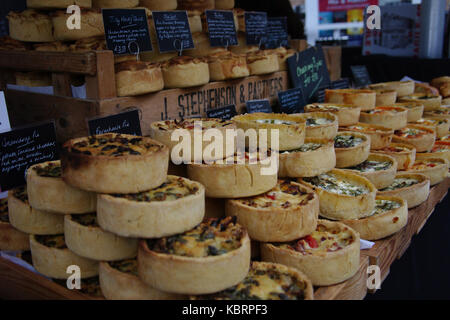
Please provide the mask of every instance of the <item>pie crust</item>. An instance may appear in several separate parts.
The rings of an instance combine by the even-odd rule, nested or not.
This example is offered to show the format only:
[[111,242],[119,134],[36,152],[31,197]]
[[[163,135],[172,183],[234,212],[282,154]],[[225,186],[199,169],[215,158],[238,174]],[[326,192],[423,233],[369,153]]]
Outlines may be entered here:
[[424,106],[422,103],[418,102],[398,102],[400,103],[396,103],[392,106],[397,107],[401,107],[407,109],[407,122],[413,122],[417,121],[422,118],[424,111]]
[[[277,187],[267,193],[253,198],[235,199],[229,199],[226,203],[226,215],[231,216],[236,216],[238,223],[246,228],[251,239],[262,242],[275,242],[290,241],[307,235],[316,229],[319,210],[319,198],[313,191],[305,186],[295,182],[287,180],[279,180]],[[300,192],[296,195],[303,199],[301,203],[295,204],[291,203],[285,208],[283,203],[277,206],[264,207],[261,205],[250,206],[247,202],[262,198],[266,199],[270,196],[272,191],[278,190],[283,183],[289,185],[288,192],[294,187],[299,188],[294,192]],[[277,201],[279,199],[274,199],[270,203]],[[278,201],[285,201],[281,199]]]
[[[201,222],[204,217],[205,207],[205,189],[200,183],[180,177],[172,176],[168,176],[167,181],[175,182],[180,181],[192,189],[195,193],[189,194],[178,199],[157,201],[143,201],[128,199],[126,197],[104,194],[98,195],[97,204],[97,216],[99,225],[103,230],[108,231],[123,237],[146,238],[157,238],[177,234],[191,229]],[[136,196],[145,194],[145,192],[137,195]]]
[[133,96],[145,94],[162,90],[164,87],[163,75],[159,64],[141,61],[126,61],[115,65],[117,96],[121,97],[126,96]]
[[245,77],[249,76],[249,70],[247,64],[246,56],[234,54],[228,51],[224,55],[224,53],[215,54],[208,56],[209,70],[210,76],[210,80],[215,81],[220,81]]
[[[447,178],[448,172],[448,162],[446,159],[438,158],[426,158],[428,159],[417,160],[411,168],[406,172],[414,173],[418,173],[427,176],[430,181],[430,186],[433,186],[441,182]],[[418,167],[420,164],[427,165],[427,168]],[[428,165],[433,165],[433,167],[428,167]]]
[[391,190],[380,190],[377,192],[377,196],[387,196],[398,197],[404,199],[407,203],[408,209],[416,207],[422,203],[427,200],[429,194],[430,188],[430,181],[428,177],[422,174],[405,172],[406,173],[398,173],[395,177],[398,178],[416,179],[420,182],[407,187]]
[[[434,145],[432,150],[429,152],[421,153],[417,153],[416,155],[416,159],[420,160],[424,159],[433,158],[440,158],[446,160],[450,163],[450,141],[436,141]],[[437,150],[441,149],[444,151],[439,151]]]
[[376,107],[373,112],[361,112],[360,122],[365,123],[378,125],[386,127],[391,129],[396,130],[403,128],[407,126],[407,109],[399,107]]
[[441,107],[442,97],[424,93],[414,93],[414,94],[403,97],[399,99],[399,102],[418,102],[424,105],[424,111],[430,111],[438,109]]
[[393,90],[397,92],[397,96],[400,98],[409,95],[413,94],[415,89],[415,82],[410,80],[411,81],[400,81],[386,82],[369,85],[369,88],[373,90]]
[[399,143],[391,143],[390,145],[382,149],[378,150],[373,150],[372,153],[383,154],[388,155],[394,158],[397,162],[397,170],[406,170],[412,166],[416,158],[416,150],[413,146],[409,144]]
[[279,71],[280,67],[279,66],[278,55],[268,50],[260,50],[258,51],[251,52],[247,54],[247,64],[250,71],[250,75],[259,75],[271,73]]
[[234,8],[235,4],[235,0],[215,0],[215,9],[218,10],[230,10]]
[[203,10],[201,11],[208,10],[213,10],[215,6],[215,0],[178,0],[178,9],[181,10]]
[[357,124],[350,126],[340,128],[340,130],[345,131],[351,131],[360,132],[370,137],[370,150],[377,150],[382,149],[386,147],[391,143],[394,130],[381,126],[371,124],[363,123],[357,123]]
[[334,228],[341,230],[349,231],[354,241],[342,249],[332,252],[320,252],[316,254],[309,254],[305,255],[295,250],[279,247],[270,243],[266,243],[262,244],[261,252],[263,261],[268,261],[278,263],[298,269],[306,275],[311,281],[314,286],[324,286],[336,284],[344,281],[355,275],[358,270],[360,262],[360,239],[359,234],[347,226],[341,223],[324,220],[319,220],[317,225],[322,225],[329,229]]
[[363,141],[357,145],[352,147],[342,148],[337,148],[335,144],[336,162],[336,168],[344,168],[354,166],[364,162],[367,158],[370,152],[370,136],[357,132],[347,131],[339,132],[336,138],[342,136],[352,136],[357,138],[361,138]]
[[[165,181],[167,175],[169,155],[169,149],[165,146],[158,142],[146,137],[138,137],[129,135],[110,133],[90,137],[78,138],[67,141],[63,146],[61,158],[63,180],[71,186],[85,190],[100,193],[135,193],[151,189],[160,185]],[[139,146],[146,151],[142,154],[127,154],[124,152],[119,152],[118,156],[108,155],[93,155],[89,150],[93,150],[88,141],[93,139],[99,141],[108,140],[116,146],[116,150],[122,148],[131,149],[128,147],[131,142],[132,147]],[[88,142],[89,154],[77,153],[80,144],[83,145]],[[135,152],[132,148],[130,152]]]
[[325,89],[325,102],[330,103],[349,104],[357,106],[361,108],[361,111],[374,109],[376,104],[376,92],[372,90],[358,89],[333,89],[335,90]]
[[8,214],[8,200],[9,199],[5,198],[0,200],[0,251],[24,251],[29,250],[29,235],[20,231],[16,229],[10,224]]
[[[200,58],[219,53],[227,53],[226,49],[223,47],[212,47],[207,32],[198,32],[194,33],[191,29],[194,46],[194,49],[189,49],[185,51],[186,56]],[[201,18],[200,23],[201,25]]]
[[[332,140],[337,135],[338,129],[338,119],[336,115],[332,113],[324,112],[310,112],[306,113],[295,114],[301,117],[306,120],[306,138],[310,138],[325,139]],[[312,120],[325,119],[330,122],[324,124],[316,123],[312,123],[311,124]]]
[[313,104],[309,104],[304,107],[305,112],[325,112],[332,113],[336,115],[338,119],[338,126],[347,126],[356,124],[359,120],[360,116],[361,108],[356,106],[343,104],[325,103],[317,103]]
[[202,58],[196,58],[185,56],[180,57],[176,57],[162,64],[162,69],[165,88],[185,88],[199,86],[209,83],[209,68],[206,59]]
[[[435,142],[436,137],[435,136],[435,132],[431,129],[421,126],[413,125],[409,125],[400,131],[395,131],[392,140],[393,142],[410,144],[415,147],[417,152],[426,152],[431,150]],[[417,137],[416,136],[404,137],[400,136],[402,132],[409,129],[419,130],[423,133]]]
[[440,77],[439,77],[432,79],[430,83],[432,87],[438,88],[443,84],[449,82],[450,82],[450,77],[448,76],[442,76]]
[[32,9],[29,9],[22,12],[10,12],[7,17],[9,24],[9,31],[10,37],[16,40],[27,42],[54,42],[52,21],[49,15],[37,11]]
[[394,90],[375,90],[376,92],[376,106],[391,106],[396,103],[397,99],[397,92]]
[[342,180],[349,181],[354,185],[363,187],[367,189],[367,192],[356,196],[336,193],[328,191],[320,187],[317,187],[311,183],[306,181],[302,178],[298,179],[299,182],[315,190],[319,196],[320,212],[320,216],[333,220],[358,219],[366,216],[374,209],[375,203],[375,196],[377,191],[374,185],[366,178],[358,174],[343,170],[333,169],[328,173]]
[[445,119],[434,117],[426,117],[426,118],[418,120],[418,121],[412,124],[416,125],[423,126],[431,129],[435,131],[436,135],[437,136],[435,137],[439,139],[448,135],[450,127],[450,119]]
[[65,10],[57,11],[52,14],[53,32],[55,40],[66,41],[73,41],[86,38],[100,36],[104,36],[105,32],[104,27],[102,14],[100,9],[81,9],[81,29],[67,29],[67,22],[68,16]]

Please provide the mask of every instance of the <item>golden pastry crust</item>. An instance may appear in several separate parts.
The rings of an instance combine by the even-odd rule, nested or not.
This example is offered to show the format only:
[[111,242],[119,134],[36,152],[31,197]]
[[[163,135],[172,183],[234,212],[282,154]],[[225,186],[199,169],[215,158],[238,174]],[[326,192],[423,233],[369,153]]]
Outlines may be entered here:
[[332,113],[326,112],[310,112],[306,113],[295,114],[305,119],[306,123],[306,138],[310,138],[325,139],[332,140],[337,135],[338,129],[338,119],[336,115]]
[[[409,209],[417,206],[427,200],[429,194],[430,186],[430,182],[429,178],[422,174],[414,173],[408,173],[399,173],[397,174],[393,184],[387,188],[378,191],[377,194],[379,196],[389,196],[398,197],[404,199],[407,203]],[[414,181],[412,184],[408,181]]]
[[316,103],[308,105],[304,108],[305,112],[326,112],[335,114],[337,117],[339,126],[347,126],[356,124],[359,120],[360,116],[361,108],[356,106],[344,104],[324,103]]
[[164,87],[164,83],[163,76],[160,65],[158,64],[141,61],[126,61],[116,65],[115,74],[116,72],[116,87],[118,96],[133,96],[145,94],[162,90]]
[[95,8],[133,8],[138,6],[140,1],[141,0],[92,0],[92,7]]
[[240,78],[248,76],[250,74],[245,55],[237,55],[230,52],[222,53],[215,54],[208,56],[209,69],[210,75],[210,79],[213,81],[220,81],[230,79]]
[[98,201],[97,210],[98,222],[102,229],[124,237],[147,238],[155,238],[174,235],[174,234],[181,233],[194,227],[201,222],[204,217],[205,207],[205,191],[203,186],[199,183],[184,178],[173,176],[168,176],[166,182],[157,188],[142,193],[123,195],[108,195],[106,194],[98,195]]
[[162,69],[164,80],[165,88],[182,88],[193,87],[203,85],[209,82],[209,68],[206,59],[200,58],[195,58],[184,56],[180,57],[176,57],[162,64]]
[[165,11],[176,10],[178,5],[177,0],[140,0],[139,2],[140,6],[146,7],[147,8],[153,11]]
[[407,121],[408,123],[417,121],[418,120],[422,118],[424,110],[424,106],[422,103],[418,102],[398,102],[400,103],[396,103],[392,106],[397,107],[401,107],[407,109]]
[[344,170],[334,169],[326,174],[311,178],[302,178],[298,179],[299,182],[315,190],[319,196],[320,211],[320,215],[326,218],[335,220],[352,219],[358,219],[367,216],[373,209],[375,205],[375,200],[376,188],[368,179],[354,173]]
[[97,9],[83,9],[81,12],[81,28],[72,30],[68,29],[67,24],[67,20],[68,16],[65,11],[57,11],[52,14],[53,32],[55,40],[66,41],[72,41],[90,37],[103,36],[105,34],[102,15],[101,11]]
[[406,201],[401,198],[386,196],[376,196],[376,209],[374,210],[374,214],[368,217],[356,220],[345,220],[341,222],[347,225],[359,233],[361,238],[367,240],[378,240],[392,235],[398,232],[407,224],[408,218],[408,210]]
[[397,92],[394,90],[375,90],[376,92],[376,106],[391,106],[395,104],[397,100]]
[[28,234],[22,232],[16,229],[10,224],[8,212],[8,200],[8,198],[0,199],[0,251],[24,251],[29,250],[29,238]]
[[367,158],[370,152],[370,136],[358,132],[348,131],[342,131],[344,132],[339,132],[335,139],[336,166],[338,168],[344,168],[354,166],[364,162]]
[[413,81],[394,81],[392,82],[388,82],[380,83],[369,85],[369,88],[373,90],[392,90],[396,91],[398,97],[400,98],[409,95],[413,94],[415,90],[415,82]]
[[436,141],[431,151],[430,152],[418,153],[416,154],[416,158],[419,160],[431,158],[440,158],[446,160],[450,163],[450,141]]
[[[360,239],[359,234],[349,227],[341,223],[324,220],[318,220],[318,232],[323,229],[328,230],[337,230],[331,232],[335,235],[341,233],[348,235],[349,239],[347,245],[335,251],[324,251],[314,252],[314,248],[308,255],[296,250],[289,244],[278,244],[264,243],[261,248],[262,260],[278,263],[298,269],[306,275],[315,286],[324,286],[336,284],[344,281],[355,275],[359,267],[360,259]],[[310,238],[305,239],[300,239],[297,243],[308,243],[312,244]]]
[[188,16],[188,20],[191,32],[192,33],[199,33],[203,32],[203,28],[202,17],[201,18],[202,12],[198,10],[190,10],[188,11],[187,12]]
[[435,131],[436,135],[436,138],[439,139],[447,135],[448,135],[450,127],[450,119],[445,119],[434,117],[427,117],[423,119],[420,119],[412,124],[426,127],[431,129]]
[[52,20],[48,15],[32,9],[29,9],[22,12],[10,12],[7,17],[9,24],[9,33],[10,37],[16,40],[27,42],[50,42],[54,41]]
[[251,75],[259,75],[271,73],[279,71],[278,55],[270,51],[266,50],[260,50],[258,51],[251,52],[247,54],[247,64]]
[[423,104],[424,106],[424,111],[430,111],[438,109],[441,107],[442,97],[440,96],[436,96],[432,94],[420,93],[413,93],[415,94],[408,95],[403,97],[399,99],[399,102],[418,102]]
[[358,89],[339,89],[331,90],[327,89],[325,92],[325,102],[329,103],[348,104],[354,105],[360,107],[362,111],[367,110],[371,110],[375,108],[376,102],[376,92],[372,90]]
[[417,93],[424,93],[428,94],[439,95],[439,90],[436,88],[427,83],[415,83],[415,88],[414,92]]
[[27,0],[27,8],[40,9],[65,9],[70,6],[73,5],[77,5],[83,8],[91,8],[92,6],[92,0]]
[[407,170],[407,172],[423,174],[423,175],[427,176],[430,181],[430,186],[433,186],[441,182],[447,178],[449,162],[445,159],[439,158],[429,158],[425,159],[416,160],[412,167]]
[[149,138],[120,134],[109,133],[90,137],[78,138],[67,141],[63,146],[61,159],[63,180],[70,185],[85,190],[100,193],[133,193],[144,191],[161,185],[166,180],[169,158],[169,149],[160,143]]
[[229,10],[234,8],[235,4],[235,0],[215,0],[215,9],[220,10]]
[[395,131],[392,140],[393,142],[410,144],[415,147],[417,152],[426,152],[431,150],[434,144],[436,138],[434,130],[421,126],[413,125],[409,125],[402,129]]
[[343,127],[338,130],[345,131],[351,131],[360,132],[370,137],[370,150],[378,150],[382,149],[386,147],[391,143],[394,130],[381,126],[371,124],[361,123],[356,124],[345,127]]
[[389,155],[395,159],[397,163],[397,170],[406,170],[411,167],[414,162],[416,158],[416,151],[415,147],[409,144],[397,143],[392,143],[386,147],[382,149],[376,150],[372,150],[373,153]]
[[287,71],[288,69],[287,59],[292,56],[296,53],[296,51],[292,49],[287,49],[283,47],[279,47],[275,49],[266,50],[274,53],[278,56],[279,71]]
[[373,124],[383,126],[391,129],[396,130],[406,127],[407,123],[407,109],[399,107],[387,107],[381,106],[376,108],[373,110],[365,111],[361,112],[360,122],[365,123]]

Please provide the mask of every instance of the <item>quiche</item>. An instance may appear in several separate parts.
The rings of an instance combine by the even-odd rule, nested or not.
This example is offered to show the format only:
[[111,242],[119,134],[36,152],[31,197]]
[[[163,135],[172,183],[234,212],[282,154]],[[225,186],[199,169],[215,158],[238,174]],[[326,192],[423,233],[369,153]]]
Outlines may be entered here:
[[150,240],[141,240],[138,252],[138,274],[141,280],[152,287],[166,292],[182,294],[207,294],[217,292],[237,284],[244,279],[248,272],[250,264],[250,240],[245,229],[236,223],[236,218],[228,217],[222,219],[208,219],[189,231],[169,237]]
[[169,149],[161,143],[146,137],[142,137],[112,133],[108,133],[99,135],[69,140],[63,145],[61,159],[63,180],[73,187],[98,193],[129,193],[145,191],[158,186],[164,182],[167,176],[169,153]]
[[278,177],[289,177],[293,178],[304,177],[312,177],[329,171],[336,166],[336,157],[333,140],[311,138],[306,138],[304,145],[297,149],[288,151],[281,152],[279,155],[279,164]]
[[336,115],[338,119],[338,126],[345,126],[352,125],[358,123],[360,115],[361,107],[350,104],[345,104],[323,103],[315,103],[313,104],[309,104],[304,107],[305,112],[309,113],[314,112],[323,112],[332,113]]
[[397,170],[397,164],[396,160],[392,157],[387,155],[371,153],[367,159],[367,160],[360,164],[346,169],[358,174],[366,178],[374,184],[377,189],[381,189],[387,187],[394,181]]
[[61,162],[58,160],[36,164],[27,169],[26,177],[27,183],[27,189],[30,205],[36,209],[55,213],[68,214],[80,214],[92,212],[96,210],[96,194],[91,192],[84,191],[66,184],[62,179],[61,174]]
[[208,295],[196,296],[192,296],[191,299],[196,300],[313,300],[313,287],[310,280],[300,271],[280,264],[265,262],[252,262],[249,272],[245,278],[241,282],[236,285],[216,293]]
[[408,95],[403,97],[399,99],[399,102],[419,102],[423,104],[424,106],[424,112],[433,110],[438,109],[441,107],[442,97],[438,95],[436,95],[429,93],[413,93],[415,94]]
[[376,93],[376,106],[391,106],[396,103],[397,99],[397,92],[394,90],[374,90]]
[[399,107],[391,107],[379,106],[374,109],[361,112],[360,122],[365,123],[373,124],[383,126],[391,129],[396,130],[406,127],[407,123],[407,109]]
[[261,250],[262,260],[282,264],[299,270],[305,274],[311,281],[314,286],[324,286],[333,285],[344,281],[355,275],[359,267],[360,261],[360,238],[359,234],[349,227],[341,223],[324,220],[319,220],[316,229],[308,235],[290,242],[276,243],[263,243]]
[[[299,116],[293,115],[270,113],[254,113],[250,114],[238,115],[232,119],[238,129],[242,129],[246,131],[249,129],[257,130],[258,138],[262,128],[267,130],[267,145],[270,149],[279,151],[292,150],[300,147],[304,143],[306,128],[306,121]],[[273,133],[272,129],[278,129],[279,137],[278,145],[272,142]]]
[[440,158],[446,160],[450,163],[450,140],[449,142],[445,141],[436,141],[432,149],[428,152],[421,153],[417,153],[417,159],[423,160],[421,159],[436,158]]
[[310,112],[308,113],[301,113],[297,115],[305,119],[306,123],[306,138],[332,139],[336,136],[338,129],[338,121],[337,116],[332,113],[322,112]]
[[430,181],[428,177],[422,174],[416,173],[398,173],[392,184],[386,188],[382,189],[377,192],[378,196],[389,196],[398,197],[403,199],[407,202],[408,208],[412,208],[417,206],[426,201],[428,197],[430,189]]
[[57,234],[62,233],[64,229],[64,215],[52,213],[35,209],[30,206],[26,186],[22,186],[9,191],[8,206],[10,224],[15,228],[25,233],[42,235]]
[[446,106],[438,108],[437,108],[431,111],[428,111],[424,112],[424,117],[434,117],[444,119],[450,119],[450,107]]
[[375,202],[375,207],[370,216],[361,219],[347,220],[340,221],[347,225],[359,233],[362,239],[374,241],[390,236],[396,233],[406,226],[408,219],[408,210],[406,201],[401,198],[386,196],[377,196]]
[[349,104],[357,106],[361,108],[361,111],[370,110],[374,109],[376,104],[376,92],[372,90],[362,89],[325,89],[325,102],[330,103],[336,103]]
[[409,144],[415,147],[417,152],[426,152],[431,150],[434,144],[436,137],[435,132],[431,129],[422,126],[412,125],[411,124],[406,127],[402,129],[394,131],[393,142]]
[[101,290],[106,299],[113,300],[173,300],[183,298],[183,296],[164,292],[153,288],[147,285],[140,280],[138,276],[138,263],[136,258],[110,262],[99,262],[99,277]]
[[224,160],[217,161],[213,163],[189,164],[187,170],[189,178],[202,184],[206,188],[206,197],[217,198],[235,198],[252,196],[266,192],[275,186],[277,182],[277,174],[278,168],[277,164],[276,154],[269,151],[268,153],[260,152],[246,152],[237,154]]
[[334,139],[334,145],[336,156],[336,168],[344,168],[357,165],[365,161],[370,153],[370,137],[362,133],[349,131],[345,131],[343,132],[339,132],[337,136]]
[[8,200],[8,198],[0,199],[0,251],[24,251],[29,250],[29,238],[28,234],[22,232],[16,229],[10,224],[8,212]]
[[168,175],[164,183],[157,187],[144,192],[129,194],[104,194],[98,195],[97,204],[97,212],[98,222],[102,229],[123,237],[144,238],[156,238],[181,233],[194,227],[204,219],[205,207],[205,189],[200,183],[181,177]]
[[[212,118],[201,118],[199,119],[186,119],[181,121],[175,120],[170,120],[155,122],[150,125],[150,137],[168,146],[171,152],[178,152],[178,154],[185,164],[195,161],[195,153],[201,152],[204,160],[216,160],[231,156],[235,153],[235,138],[229,139],[226,133],[228,131],[237,129],[236,128],[232,121]],[[203,141],[201,150],[195,151],[194,144],[194,132],[205,134],[206,130],[210,129],[218,130],[221,133],[223,138],[222,143],[222,153],[204,154],[205,149],[212,143],[208,141]],[[180,142],[177,140],[173,141],[171,136],[175,133],[174,137],[178,139],[181,137],[185,139],[183,134],[190,137],[190,141],[185,142],[187,149],[190,145],[191,154],[183,154],[182,150],[174,149]],[[197,157],[197,162],[201,162],[200,153]],[[174,160],[177,160],[172,158],[172,163],[181,164]],[[180,135],[176,135],[179,131]]]
[[357,123],[357,124],[344,127],[340,128],[340,131],[350,131],[359,132],[364,134],[370,137],[370,150],[377,150],[382,149],[386,147],[391,143],[394,130],[385,127],[372,124],[362,123]]
[[366,216],[372,211],[375,205],[375,201],[376,187],[367,179],[362,176],[345,170],[333,169],[330,172],[309,178],[300,178],[299,182],[315,190],[319,197],[320,211],[320,216],[333,220],[356,219]]
[[420,102],[399,102],[392,105],[395,107],[401,107],[407,109],[407,121],[408,123],[417,121],[418,120],[422,118],[424,110],[424,105]]
[[75,265],[79,267],[81,272],[81,279],[88,278],[98,275],[98,262],[93,260],[82,257],[77,255],[66,247],[64,235],[60,234],[61,235],[30,235],[30,246],[33,265],[38,272],[48,277],[58,279],[66,279],[71,275],[66,272],[68,266]]
[[432,117],[421,119],[420,119],[412,124],[426,127],[435,131],[436,135],[436,138],[439,139],[447,135],[449,131],[450,127],[450,119]]
[[95,213],[80,215],[65,215],[64,228],[65,241],[69,249],[78,255],[84,257],[94,260],[103,261],[113,261],[136,257],[138,243],[137,239],[120,237],[109,232],[102,230],[98,224],[97,217]]
[[412,167],[408,169],[407,173],[408,172],[415,173],[419,173],[427,176],[430,181],[430,186],[436,185],[446,179],[448,174],[448,162],[446,159],[438,158],[428,158],[426,159],[416,160]]
[[315,229],[319,212],[319,199],[313,190],[293,181],[280,179],[275,187],[268,192],[254,197],[227,200],[225,209],[226,215],[236,217],[238,223],[246,228],[249,235],[252,240],[264,242],[273,241],[289,241],[307,235]]
[[372,150],[372,153],[389,155],[394,158],[397,162],[397,170],[406,170],[411,167],[414,162],[416,158],[416,148],[409,144],[399,143],[392,143],[386,147],[379,150]]
[[373,90],[394,90],[399,98],[409,95],[413,94],[415,90],[415,82],[410,80],[408,81],[397,81],[378,83],[369,85],[369,88]]

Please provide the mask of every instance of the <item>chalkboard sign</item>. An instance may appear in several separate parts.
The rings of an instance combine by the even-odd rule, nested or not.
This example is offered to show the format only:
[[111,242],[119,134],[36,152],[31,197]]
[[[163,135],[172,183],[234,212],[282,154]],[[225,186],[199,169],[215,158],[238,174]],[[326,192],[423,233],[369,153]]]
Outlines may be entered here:
[[1,151],[0,152],[0,190],[5,191],[25,184],[25,171],[31,166],[38,163],[55,160],[59,158],[56,142],[55,126],[54,122],[25,127],[6,132],[0,134]]
[[88,120],[89,135],[97,135],[110,132],[126,134],[141,136],[142,134],[140,122],[139,110],[136,109],[125,112],[105,117],[100,117]]
[[194,45],[188,19],[187,12],[185,11],[153,11],[152,13],[155,29],[157,34],[159,50],[162,54],[164,52],[179,51],[194,48]]
[[206,10],[206,17],[208,28],[210,43],[212,47],[225,47],[238,45],[233,11]]
[[207,110],[206,113],[208,118],[217,118],[225,120],[229,120],[237,114],[236,110],[235,105],[229,105],[224,107],[213,109]]
[[303,112],[303,107],[307,104],[304,98],[301,88],[294,88],[292,89],[278,92],[278,98],[280,106],[280,112],[289,114],[294,113],[298,113]]
[[107,45],[108,49],[113,51],[115,55],[132,54],[137,54],[140,52],[151,51],[153,50],[150,37],[146,12],[142,9],[103,9],[102,11]]
[[273,111],[271,107],[270,102],[266,99],[262,100],[250,100],[246,102],[246,105],[247,113],[256,113],[260,112],[267,113],[272,113]]
[[365,87],[371,84],[372,83],[367,69],[366,66],[362,65],[358,65],[354,66],[351,66],[351,71],[353,76],[354,84],[355,82],[355,87],[360,88]]
[[343,78],[339,80],[337,80],[332,82],[330,86],[331,89],[347,89],[350,87],[350,83],[348,78]]
[[313,102],[316,102],[321,103],[325,102],[325,92],[327,89],[331,89],[333,87],[330,85],[328,86],[323,86],[318,89],[314,97]]
[[268,39],[266,43],[266,48],[271,49],[276,48],[282,46],[288,46],[288,38],[287,17],[268,17],[267,36]]
[[294,87],[301,88],[306,102],[308,103],[313,102],[318,90],[322,88],[330,85],[330,79],[323,51],[320,45],[316,47],[312,47],[304,51],[299,52],[287,59],[290,78],[294,86]]
[[266,12],[245,12],[245,18],[246,40],[247,45],[259,45],[267,41],[267,29],[268,21]]

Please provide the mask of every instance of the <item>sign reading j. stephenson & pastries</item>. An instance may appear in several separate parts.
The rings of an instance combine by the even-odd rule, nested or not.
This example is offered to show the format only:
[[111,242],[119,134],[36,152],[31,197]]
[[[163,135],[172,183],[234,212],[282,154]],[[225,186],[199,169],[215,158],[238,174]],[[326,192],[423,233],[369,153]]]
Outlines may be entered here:
[[55,126],[54,122],[51,122],[38,125],[17,129],[11,131],[0,133],[0,142],[1,146],[0,157],[0,189],[5,191],[25,184],[25,172],[27,168],[34,164],[58,159],[58,154],[56,140]]
[[100,117],[88,120],[88,127],[90,135],[95,135],[112,132],[117,133],[128,134],[132,135],[141,136],[142,134],[140,123],[139,109],[132,110],[109,116],[104,117]]

